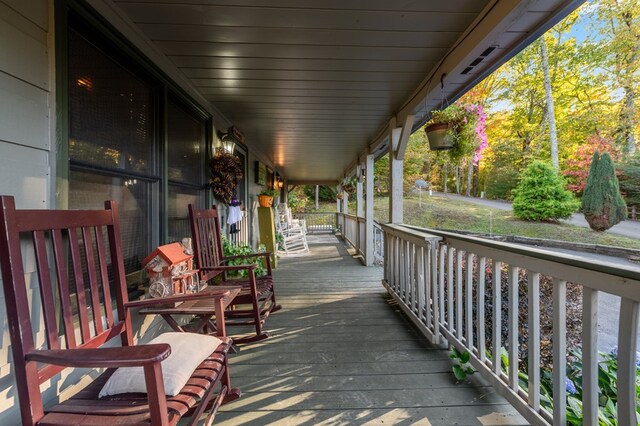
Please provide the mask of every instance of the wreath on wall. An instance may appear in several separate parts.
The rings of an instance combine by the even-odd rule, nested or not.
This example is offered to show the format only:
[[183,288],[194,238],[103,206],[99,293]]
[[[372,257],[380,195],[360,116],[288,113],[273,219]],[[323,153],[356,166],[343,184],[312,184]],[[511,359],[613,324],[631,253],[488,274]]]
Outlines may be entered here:
[[243,176],[243,169],[239,158],[232,154],[230,154],[221,149],[217,149],[215,154],[210,161],[210,173],[211,181],[209,185],[211,187],[214,197],[218,200],[226,204],[230,203],[235,193],[239,181]]

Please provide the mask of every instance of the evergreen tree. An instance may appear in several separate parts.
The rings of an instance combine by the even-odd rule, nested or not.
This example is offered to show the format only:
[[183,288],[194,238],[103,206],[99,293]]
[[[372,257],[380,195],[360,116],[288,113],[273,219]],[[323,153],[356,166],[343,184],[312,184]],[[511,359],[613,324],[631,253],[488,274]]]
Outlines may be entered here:
[[534,221],[555,221],[559,219],[570,217],[579,205],[573,194],[565,189],[562,179],[551,165],[545,162],[537,160],[531,163],[520,176],[520,180],[516,189],[512,207],[515,215],[520,219]]
[[591,228],[597,231],[605,231],[626,218],[626,205],[620,193],[619,184],[618,180],[615,174],[615,168],[612,160],[609,154],[605,152],[601,156],[597,150],[593,157],[586,186],[584,190],[582,201],[582,210]]

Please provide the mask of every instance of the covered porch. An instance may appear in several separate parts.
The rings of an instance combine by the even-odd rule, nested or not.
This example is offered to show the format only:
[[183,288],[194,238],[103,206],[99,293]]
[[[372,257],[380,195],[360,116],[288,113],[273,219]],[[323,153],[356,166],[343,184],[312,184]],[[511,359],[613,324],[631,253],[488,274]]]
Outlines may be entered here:
[[261,342],[242,346],[241,351],[231,358],[233,382],[244,391],[241,399],[223,407],[217,418],[220,425],[253,424],[417,424],[424,425],[483,424],[520,425],[529,423],[486,382],[477,377],[456,385],[446,347],[433,345],[418,331],[380,284],[383,274],[383,267],[363,268],[353,249],[332,235],[309,236],[311,252],[308,256],[284,259],[275,273],[278,286],[278,298],[284,309],[268,319],[267,328],[273,337]]
[[[255,196],[266,186],[282,179],[281,199],[286,202],[288,188],[297,185],[333,185],[344,195],[337,205],[336,227],[351,249],[331,236],[311,240],[311,256],[284,260],[276,272],[276,290],[284,309],[268,318],[269,340],[244,346],[232,360],[231,375],[245,397],[224,407],[216,420],[224,424],[408,423],[431,424],[560,424],[566,420],[566,282],[574,282],[583,290],[584,424],[598,425],[598,292],[608,292],[622,299],[617,334],[620,351],[618,424],[635,424],[635,358],[640,292],[639,271],[538,250],[403,226],[403,159],[409,136],[427,121],[432,111],[457,98],[581,4],[581,0],[398,2],[360,0],[315,2],[275,1],[226,1],[42,0],[30,2],[0,0],[5,33],[0,44],[8,53],[0,61],[3,115],[0,136],[3,171],[0,194],[14,194],[20,208],[97,208],[105,199],[116,198],[121,204],[128,273],[137,274],[140,261],[154,246],[187,237],[186,204],[212,205],[208,164],[225,136],[239,129],[244,135],[230,153],[240,158],[245,175],[236,192],[245,209],[237,241],[257,245]],[[552,413],[541,406],[542,391],[539,368],[521,369],[519,323],[526,322],[532,338],[527,343],[529,365],[540,366],[540,275],[553,283],[554,364]],[[16,424],[18,417],[8,343],[0,347],[1,424]],[[389,154],[389,225],[374,222],[374,161]],[[468,352],[478,373],[468,382],[454,384],[448,346]],[[66,399],[77,376],[46,389],[45,401]],[[338,184],[355,179],[356,210],[348,210],[348,195]],[[521,270],[529,285],[524,309],[517,302]],[[492,284],[515,296],[503,307],[500,292],[487,293]],[[160,330],[157,322],[140,327],[147,340]],[[485,316],[499,332],[493,335],[483,329]],[[492,363],[506,347],[505,362]],[[482,311],[488,302],[502,308]],[[528,383],[520,383],[520,373],[528,373]],[[114,116],[104,120],[104,109]],[[260,175],[270,169],[270,180]]]

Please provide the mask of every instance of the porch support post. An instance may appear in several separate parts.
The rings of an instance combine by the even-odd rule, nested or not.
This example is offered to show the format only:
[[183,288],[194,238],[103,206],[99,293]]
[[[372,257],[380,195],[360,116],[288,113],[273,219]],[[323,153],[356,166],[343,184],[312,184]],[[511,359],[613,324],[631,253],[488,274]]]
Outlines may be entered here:
[[[341,212],[341,201],[340,199],[336,197],[336,212],[339,213]],[[336,188],[337,195],[341,193],[341,187],[339,184]]]
[[372,266],[374,262],[374,211],[373,207],[374,189],[374,155],[367,155],[365,162],[365,175],[366,193],[365,216],[365,223],[366,235],[365,239],[366,243],[365,258],[365,264],[368,266]]
[[283,179],[283,187],[280,191],[282,195],[283,193],[283,198],[282,203],[288,205],[289,192],[288,191],[288,181],[285,177],[285,179]]
[[395,158],[399,145],[402,128],[397,128],[393,127],[390,133],[389,153],[390,175],[389,208],[389,222],[393,224],[403,224],[403,160]]
[[341,190],[343,195],[342,204],[342,213],[346,214],[350,213],[348,211],[348,200],[349,194],[345,191],[342,188]]
[[363,186],[363,182],[361,174],[362,166],[358,164],[358,177],[356,187],[356,215],[359,217],[364,217],[364,209]]

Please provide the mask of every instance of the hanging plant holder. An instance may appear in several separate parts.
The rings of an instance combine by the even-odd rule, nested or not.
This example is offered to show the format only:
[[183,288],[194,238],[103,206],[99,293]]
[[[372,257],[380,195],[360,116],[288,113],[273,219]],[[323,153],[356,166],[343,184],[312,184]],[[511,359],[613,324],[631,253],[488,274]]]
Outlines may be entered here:
[[450,123],[437,123],[425,127],[425,131],[429,144],[430,150],[448,150],[453,148],[455,143],[455,138]]

